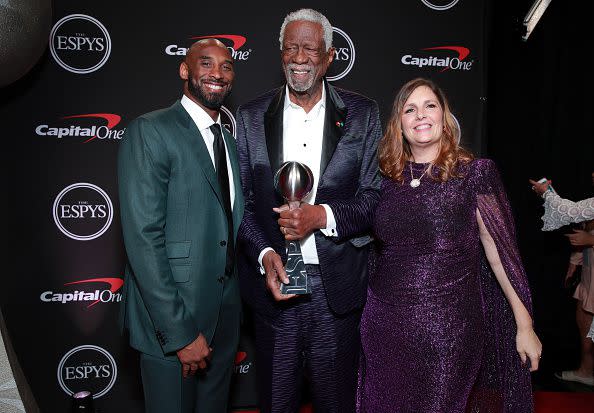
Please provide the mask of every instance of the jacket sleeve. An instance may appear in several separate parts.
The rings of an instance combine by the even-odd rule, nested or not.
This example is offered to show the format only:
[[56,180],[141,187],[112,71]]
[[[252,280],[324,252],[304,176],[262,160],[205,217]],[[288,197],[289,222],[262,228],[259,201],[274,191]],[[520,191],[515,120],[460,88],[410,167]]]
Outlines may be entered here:
[[154,326],[155,333],[165,353],[171,353],[183,347],[194,340],[198,335],[195,322],[177,289],[167,257],[165,232],[170,165],[167,149],[163,140],[151,122],[147,119],[139,118],[130,124],[119,149],[118,160],[118,170],[120,209],[124,242],[129,261],[135,281]]
[[375,209],[379,200],[380,176],[378,166],[377,148],[382,135],[378,105],[374,101],[370,108],[364,144],[357,192],[353,198],[347,200],[331,201],[327,203],[333,211],[337,226],[338,237],[337,241],[347,240],[368,233],[372,225]]
[[244,215],[238,233],[238,243],[243,244],[245,251],[252,262],[259,267],[258,260],[258,256],[263,249],[272,245],[267,239],[259,223],[257,222],[255,214],[255,206],[256,202],[254,194],[253,185],[254,180],[247,141],[249,132],[246,127],[242,109],[240,107],[237,112],[237,144],[243,195],[245,202]]

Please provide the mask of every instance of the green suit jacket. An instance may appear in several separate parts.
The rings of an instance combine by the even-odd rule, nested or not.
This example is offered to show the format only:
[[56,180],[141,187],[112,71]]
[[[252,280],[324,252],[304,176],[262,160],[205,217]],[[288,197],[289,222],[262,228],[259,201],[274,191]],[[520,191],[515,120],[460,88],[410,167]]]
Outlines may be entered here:
[[[129,332],[131,346],[142,352],[159,357],[175,357],[175,351],[190,343],[201,333],[211,342],[217,323],[223,288],[231,288],[240,312],[240,301],[237,275],[223,278],[226,260],[227,222],[215,170],[204,141],[196,125],[178,100],[171,107],[142,115],[129,124],[119,150],[118,163],[119,192],[122,227],[128,262],[125,273],[124,289],[120,322]],[[233,233],[235,238],[243,213],[244,205],[240,181],[235,140],[223,127],[223,133],[230,159],[235,191],[233,210]]]

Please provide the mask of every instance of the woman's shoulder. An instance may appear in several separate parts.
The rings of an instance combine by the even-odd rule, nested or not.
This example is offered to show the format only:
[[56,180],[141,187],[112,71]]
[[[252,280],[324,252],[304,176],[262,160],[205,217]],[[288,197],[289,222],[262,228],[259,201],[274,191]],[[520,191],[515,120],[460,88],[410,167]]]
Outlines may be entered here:
[[476,158],[466,163],[468,164],[463,165],[462,170],[463,173],[466,173],[472,176],[487,176],[498,173],[497,167],[494,161],[490,159],[486,158]]

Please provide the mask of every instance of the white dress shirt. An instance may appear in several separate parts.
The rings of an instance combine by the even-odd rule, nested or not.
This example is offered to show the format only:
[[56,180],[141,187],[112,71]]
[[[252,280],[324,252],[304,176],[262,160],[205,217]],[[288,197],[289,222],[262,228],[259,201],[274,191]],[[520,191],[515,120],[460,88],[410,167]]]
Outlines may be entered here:
[[[326,101],[326,93],[323,87],[321,98],[308,113],[300,106],[290,101],[288,87],[286,87],[283,111],[283,161],[297,161],[305,164],[311,169],[314,179],[313,187],[310,193],[302,201],[313,205],[315,202],[320,174],[320,167],[323,141]],[[300,241],[301,251],[305,264],[319,264],[314,234],[312,233]],[[337,236],[335,217],[330,207],[325,204],[321,204],[326,212],[326,228],[320,229],[325,236]],[[266,248],[259,254],[259,263],[262,264],[262,259],[265,253],[273,248]]]
[[[213,145],[214,143],[214,136],[209,127],[215,123],[211,117],[197,104],[185,95],[183,95],[181,99],[181,104],[193,120],[197,127],[205,143],[215,170],[216,170]],[[235,197],[235,190],[232,170],[227,147],[226,142],[225,143],[226,158],[229,181],[231,208],[232,210],[233,208]],[[219,114],[216,124],[217,123],[222,127]]]

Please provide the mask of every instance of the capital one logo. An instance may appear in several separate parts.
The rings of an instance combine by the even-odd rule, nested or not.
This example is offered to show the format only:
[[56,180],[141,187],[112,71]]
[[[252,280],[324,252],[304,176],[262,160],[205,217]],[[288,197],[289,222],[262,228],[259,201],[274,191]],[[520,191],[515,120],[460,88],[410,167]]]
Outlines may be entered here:
[[250,360],[249,363],[246,359],[247,357],[247,353],[242,351],[238,351],[236,355],[234,363],[234,373],[237,374],[247,374],[253,364]]
[[58,228],[62,233],[70,238],[80,241],[87,241],[97,238],[106,232],[110,227],[113,217],[113,206],[111,200],[105,191],[96,185],[88,183],[75,183],[63,189],[57,196],[53,205],[53,218]]
[[[246,48],[241,49],[247,43],[247,38],[241,35],[227,34],[211,34],[213,35],[192,36],[188,38],[192,43],[202,39],[213,38],[218,39],[226,45],[234,60],[244,61],[248,60],[252,52],[252,49]],[[179,46],[176,44],[171,44],[166,46],[165,53],[172,56],[186,56],[188,49],[188,47]]]
[[91,114],[84,114],[65,116],[61,118],[61,122],[55,123],[51,125],[46,123],[38,125],[35,129],[35,133],[39,136],[48,136],[60,139],[65,137],[70,138],[79,138],[84,139],[82,143],[86,144],[92,141],[118,141],[122,139],[126,128],[115,128],[121,121],[121,116],[116,114],[108,113],[93,113]]
[[94,345],[82,345],[72,349],[65,354],[59,363],[57,370],[57,376],[58,382],[63,391],[70,396],[80,391],[87,390],[92,393],[94,399],[98,398],[106,394],[114,386],[117,376],[117,365],[114,359],[110,353],[101,347]]
[[467,59],[470,54],[470,49],[462,46],[451,46],[439,46],[420,49],[425,53],[406,54],[401,57],[401,63],[408,66],[415,66],[419,68],[427,67],[432,68],[438,68],[441,73],[449,70],[462,71],[468,71],[472,69],[474,61]]
[[73,14],[64,17],[57,22],[51,30],[49,40],[50,52],[57,63],[63,68],[73,73],[80,74],[87,74],[96,71],[104,65],[109,58],[111,50],[111,40],[108,31],[100,21],[93,17],[82,14]]
[[420,1],[428,7],[434,10],[441,11],[447,10],[453,7],[457,4],[459,0],[422,0]]
[[122,287],[124,279],[112,277],[105,277],[103,278],[94,278],[66,283],[64,286],[68,287],[67,291],[56,292],[51,290],[41,293],[40,300],[46,303],[56,303],[67,304],[75,302],[82,302],[86,304],[86,308],[90,308],[99,303],[112,303],[121,301],[122,295],[119,291]]
[[335,51],[334,60],[328,69],[326,77],[328,81],[335,81],[343,78],[350,72],[355,62],[355,47],[350,37],[344,31],[337,27],[333,27],[333,44]]

